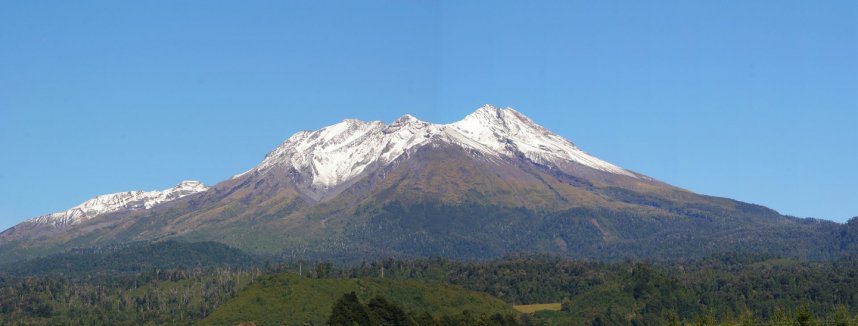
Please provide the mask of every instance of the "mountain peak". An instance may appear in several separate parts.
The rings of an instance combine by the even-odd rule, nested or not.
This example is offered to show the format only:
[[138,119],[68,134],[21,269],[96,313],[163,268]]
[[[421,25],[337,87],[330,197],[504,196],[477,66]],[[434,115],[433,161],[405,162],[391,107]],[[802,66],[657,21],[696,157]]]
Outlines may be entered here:
[[479,108],[475,111],[475,113],[480,112],[486,112],[491,113],[500,111],[501,109],[494,106],[490,104],[485,104]]
[[534,128],[542,129],[544,131],[548,131],[536,124],[529,118],[510,107],[500,108],[494,106],[490,104],[486,104],[467,116],[462,120],[454,124],[460,123],[464,124],[481,125],[486,127],[497,126],[499,128],[508,129],[516,123],[522,123]]
[[500,108],[486,104],[456,123],[443,125],[424,122],[409,114],[405,114],[388,125],[378,121],[366,122],[354,119],[348,119],[316,131],[305,131],[295,134],[267,155],[264,161],[249,171],[233,177],[239,177],[253,171],[264,172],[278,166],[286,168],[290,171],[298,171],[313,197],[322,198],[328,190],[354,179],[368,169],[386,165],[428,143],[440,141],[468,148],[494,157],[510,159],[524,157],[538,164],[553,166],[569,161],[605,172],[635,177],[632,173],[591,156],[581,151],[570,142],[535,123],[527,117],[511,108]]
[[511,108],[499,108],[486,104],[460,121],[447,125],[493,152],[509,157],[523,156],[532,161],[540,164],[555,165],[565,162],[572,162],[605,172],[637,178],[633,173],[592,156],[578,149],[573,143],[541,126],[526,116]]
[[193,180],[184,180],[172,188],[174,189],[189,190],[199,190],[201,191],[207,189],[206,185],[199,181]]
[[492,121],[502,119],[505,111],[510,108],[499,108],[489,104],[484,105],[465,117],[464,120],[471,119],[477,119],[487,121]]
[[423,122],[410,114],[405,114],[394,121],[392,124],[403,124],[413,122]]
[[170,201],[191,194],[208,190],[209,187],[199,181],[193,180],[184,180],[172,188],[159,191],[145,192],[149,194],[157,194],[157,198],[146,203],[145,205],[147,209],[163,202]]

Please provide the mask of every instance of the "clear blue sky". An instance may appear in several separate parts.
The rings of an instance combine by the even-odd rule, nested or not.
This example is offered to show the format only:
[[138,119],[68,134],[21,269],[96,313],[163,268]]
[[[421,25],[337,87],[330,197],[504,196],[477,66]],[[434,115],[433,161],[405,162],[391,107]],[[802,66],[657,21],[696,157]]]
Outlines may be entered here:
[[100,193],[167,188],[185,178],[213,184],[256,165],[268,151],[300,129],[315,129],[348,118],[390,121],[405,113],[438,123],[456,121],[484,103],[515,108],[601,158],[692,191],[766,205],[785,214],[844,221],[858,213],[858,2],[854,1],[680,1],[672,2],[558,1],[525,6],[525,2],[401,1],[364,2],[210,1],[2,1],[0,7],[0,229],[31,217],[68,208]]

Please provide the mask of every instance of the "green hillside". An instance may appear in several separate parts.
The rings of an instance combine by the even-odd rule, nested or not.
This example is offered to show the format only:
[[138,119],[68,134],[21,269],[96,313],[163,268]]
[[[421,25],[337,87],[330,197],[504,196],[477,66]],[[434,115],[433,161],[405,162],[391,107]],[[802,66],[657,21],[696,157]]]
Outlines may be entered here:
[[341,279],[312,279],[293,274],[280,273],[260,278],[231,301],[219,307],[207,318],[201,322],[205,325],[225,325],[251,321],[258,325],[305,325],[324,325],[331,313],[334,303],[346,293],[355,292],[361,302],[365,302],[376,296],[381,296],[399,305],[405,312],[419,314],[426,312],[434,316],[445,315],[457,315],[466,310],[473,315],[492,315],[498,313],[508,315],[517,314],[510,305],[487,294],[466,290],[460,287],[439,283],[428,283],[411,280],[397,280],[373,278]]

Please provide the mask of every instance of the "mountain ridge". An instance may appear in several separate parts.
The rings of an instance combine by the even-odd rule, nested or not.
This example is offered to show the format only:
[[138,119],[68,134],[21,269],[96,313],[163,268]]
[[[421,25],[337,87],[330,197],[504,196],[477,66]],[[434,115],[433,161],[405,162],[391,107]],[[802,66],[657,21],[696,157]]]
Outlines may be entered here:
[[173,187],[162,190],[144,191],[138,190],[98,195],[86,201],[67,210],[46,214],[29,219],[0,233],[0,236],[10,234],[20,227],[29,226],[33,227],[44,226],[50,226],[59,229],[94,218],[101,215],[122,211],[147,210],[164,203],[207,190],[208,186],[199,181],[185,180]]

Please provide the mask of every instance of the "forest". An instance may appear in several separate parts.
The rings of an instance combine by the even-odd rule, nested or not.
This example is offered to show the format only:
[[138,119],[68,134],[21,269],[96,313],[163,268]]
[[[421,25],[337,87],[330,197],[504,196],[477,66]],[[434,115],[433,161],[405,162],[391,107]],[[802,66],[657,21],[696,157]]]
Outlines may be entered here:
[[[459,261],[440,258],[390,259],[342,265],[325,262],[250,256],[216,243],[163,242],[77,251],[0,269],[0,324],[218,324],[211,316],[227,316],[260,304],[253,301],[267,296],[284,300],[267,302],[276,307],[307,305],[306,299],[326,308],[306,313],[317,324],[348,324],[347,319],[362,325],[507,325],[511,323],[523,325],[717,325],[854,325],[858,324],[858,259],[852,256],[829,261],[800,261],[763,255],[723,254],[687,261],[637,261],[607,262],[585,261],[545,255],[515,255],[493,260]],[[266,309],[241,321],[258,324],[303,324],[287,315],[265,316]],[[560,302],[561,310],[520,314],[511,309],[512,305]],[[424,303],[456,296],[474,304],[458,311]],[[294,291],[327,288],[325,296],[286,296]],[[78,264],[63,261],[62,255],[73,255]]]

